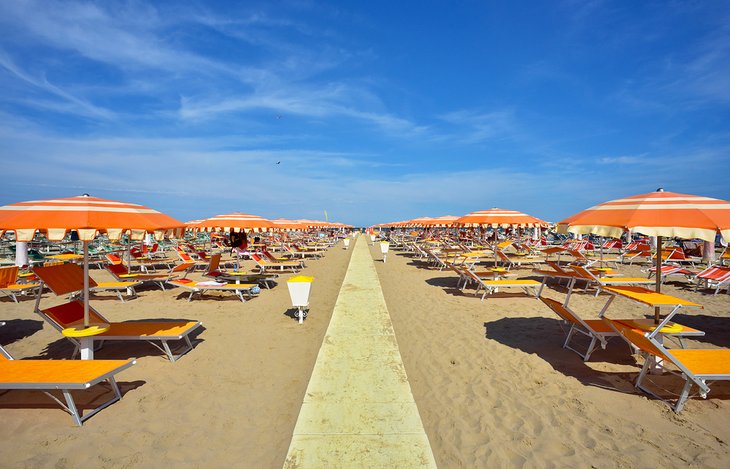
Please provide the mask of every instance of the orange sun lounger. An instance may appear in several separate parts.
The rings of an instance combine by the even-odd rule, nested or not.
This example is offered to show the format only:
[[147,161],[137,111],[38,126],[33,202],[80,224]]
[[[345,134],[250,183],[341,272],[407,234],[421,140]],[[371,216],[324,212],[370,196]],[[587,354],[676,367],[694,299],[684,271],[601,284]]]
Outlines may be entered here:
[[[95,414],[117,401],[122,397],[114,376],[120,372],[135,364],[136,360],[16,360],[0,345],[0,389],[9,390],[40,390],[50,397],[71,415],[76,425],[81,426],[83,422]],[[107,381],[111,387],[112,397],[83,415],[78,408],[70,391],[85,390],[103,381]],[[50,392],[60,390],[65,400],[65,404]]]
[[40,286],[38,283],[32,283],[16,284],[17,280],[19,268],[18,266],[8,266],[0,268],[0,292],[5,294],[11,297],[15,303],[18,303],[17,295],[23,295],[34,294]]
[[216,291],[234,293],[242,302],[246,302],[246,297],[251,298],[257,295],[259,288],[258,284],[226,283],[211,281],[198,282],[188,279],[178,279],[169,281],[168,284],[184,289],[190,292],[188,299],[190,302],[195,294],[203,295],[207,291]]
[[[710,390],[708,382],[719,380],[730,380],[730,349],[666,349],[659,340],[651,335],[617,321],[604,318],[611,327],[631,345],[642,352],[645,358],[644,364],[635,384],[636,388],[649,394],[670,405],[675,412],[680,412],[683,408],[693,385],[697,385],[701,397],[706,398]],[[671,403],[643,385],[651,366],[656,362],[649,357],[662,360],[662,365],[665,370],[683,379],[685,383],[675,402]]]
[[[198,321],[145,321],[111,322],[89,305],[90,323],[110,325],[107,331],[88,338],[92,343],[97,342],[101,345],[105,341],[146,341],[164,353],[172,363],[193,348],[190,338],[191,333],[203,325]],[[63,264],[49,267],[37,267],[33,270],[43,283],[59,296],[78,291],[79,283],[83,283],[83,271],[77,264]],[[81,301],[75,300],[45,309],[40,308],[41,295],[37,295],[35,311],[58,331],[83,324],[84,306]],[[168,342],[183,340],[185,344],[174,353]],[[81,345],[78,339],[71,337],[65,337],[77,346],[74,355],[79,351]]]

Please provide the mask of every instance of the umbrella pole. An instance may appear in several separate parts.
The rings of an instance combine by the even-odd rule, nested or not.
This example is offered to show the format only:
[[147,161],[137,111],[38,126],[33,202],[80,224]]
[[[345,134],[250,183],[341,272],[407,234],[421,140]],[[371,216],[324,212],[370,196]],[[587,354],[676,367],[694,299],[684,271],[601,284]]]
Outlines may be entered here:
[[[662,274],[661,270],[662,262],[662,248],[663,236],[657,236],[657,248],[656,252],[655,273],[655,290],[657,293],[661,293]],[[659,324],[660,320],[660,307],[654,307],[654,318],[655,324]]]
[[84,327],[89,327],[89,272],[88,249],[88,241],[83,241],[83,259],[84,283],[83,287],[84,315]]

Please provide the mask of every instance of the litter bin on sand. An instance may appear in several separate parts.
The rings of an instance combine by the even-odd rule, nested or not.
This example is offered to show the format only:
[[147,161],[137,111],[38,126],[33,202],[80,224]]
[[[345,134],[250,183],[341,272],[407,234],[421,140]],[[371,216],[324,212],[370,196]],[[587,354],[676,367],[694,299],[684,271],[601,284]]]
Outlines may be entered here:
[[301,275],[292,277],[287,282],[288,289],[293,307],[297,308],[297,316],[300,324],[302,324],[308,313],[309,307],[309,298],[314,277]]
[[387,252],[388,254],[389,248],[389,242],[387,241],[381,241],[380,244],[380,249],[383,256],[383,262],[386,262]]

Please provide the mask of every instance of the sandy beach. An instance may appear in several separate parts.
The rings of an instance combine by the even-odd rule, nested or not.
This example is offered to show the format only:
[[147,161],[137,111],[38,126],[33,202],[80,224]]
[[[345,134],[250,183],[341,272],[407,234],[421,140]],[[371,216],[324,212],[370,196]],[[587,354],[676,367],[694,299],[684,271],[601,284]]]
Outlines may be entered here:
[[[426,268],[422,261],[393,250],[384,264],[374,245],[371,251],[417,406],[439,467],[728,467],[730,383],[715,383],[708,400],[691,399],[682,413],[676,415],[664,404],[632,390],[639,369],[622,341],[614,339],[585,364],[575,353],[561,348],[564,333],[556,316],[541,302],[520,293],[499,293],[482,302],[471,291],[459,292],[454,273]],[[205,329],[197,335],[195,348],[175,364],[163,359],[158,351],[148,345],[107,344],[95,358],[138,358],[138,363],[118,377],[125,397],[78,427],[53,402],[40,392],[13,391],[0,395],[0,437],[4,467],[149,467],[163,463],[177,467],[282,467],[296,420],[351,254],[339,245],[330,249],[322,260],[309,261],[304,273],[315,277],[310,314],[302,326],[292,316],[284,274],[278,286],[243,304],[234,296],[213,294],[188,302],[180,290],[143,289],[138,298],[123,304],[111,294],[98,294],[91,304],[113,320],[180,318],[202,320]],[[0,342],[17,358],[63,359],[69,357],[73,347],[33,314],[33,301],[27,298],[17,305],[3,297],[0,307],[8,324],[0,329]],[[678,316],[677,321],[707,331],[705,338],[685,341],[689,347],[730,347],[729,296],[696,293],[682,281],[668,283],[664,291],[703,304],[706,309]],[[570,303],[585,314],[597,314],[607,297],[579,292]],[[647,309],[618,299],[607,314],[642,317]],[[566,292],[550,287],[544,295],[561,300]],[[60,300],[46,292],[42,304],[56,304]],[[622,272],[644,276],[638,267],[623,267]],[[91,401],[94,392],[78,396],[78,404]],[[102,281],[105,273],[93,270],[91,275]],[[530,277],[530,269],[520,269],[520,277]],[[677,382],[659,377],[661,384]]]

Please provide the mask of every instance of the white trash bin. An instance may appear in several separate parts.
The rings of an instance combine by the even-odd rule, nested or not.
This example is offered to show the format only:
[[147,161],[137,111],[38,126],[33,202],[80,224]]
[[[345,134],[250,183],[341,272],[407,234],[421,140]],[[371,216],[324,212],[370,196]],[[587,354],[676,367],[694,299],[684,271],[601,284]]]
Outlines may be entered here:
[[297,308],[297,316],[300,324],[302,324],[305,317],[307,316],[309,308],[309,298],[314,277],[301,275],[299,276],[291,277],[287,282],[290,296],[293,307]]
[[389,248],[389,242],[387,241],[381,241],[380,244],[380,249],[383,256],[383,262],[386,262],[387,252],[388,254]]
[[351,238],[347,237],[343,239],[344,247],[345,250],[349,249],[350,241],[350,239]]

